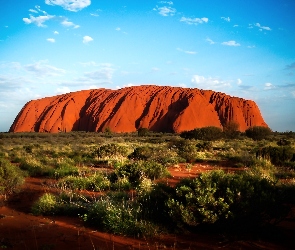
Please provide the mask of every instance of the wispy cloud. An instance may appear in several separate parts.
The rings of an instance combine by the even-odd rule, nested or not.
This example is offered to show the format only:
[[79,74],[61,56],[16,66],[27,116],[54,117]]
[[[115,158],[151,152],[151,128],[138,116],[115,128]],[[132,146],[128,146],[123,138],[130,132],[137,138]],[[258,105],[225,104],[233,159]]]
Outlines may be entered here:
[[153,72],[159,72],[161,70],[159,68],[155,67],[154,67],[150,70]]
[[171,1],[161,1],[158,3],[163,4],[173,5],[173,2]]
[[217,78],[211,77],[206,77],[198,75],[194,75],[191,80],[192,83],[196,85],[197,88],[204,89],[208,89],[213,90],[222,88],[226,87],[230,87],[230,82],[228,81],[224,81]]
[[83,39],[83,43],[86,44],[94,40],[93,39],[93,38],[89,36],[84,36]]
[[255,28],[253,27],[258,27],[260,31],[266,30],[267,31],[271,31],[271,28],[267,26],[263,26],[259,23],[254,23],[256,24],[249,24],[248,28],[251,29]]
[[23,18],[23,21],[27,24],[34,24],[38,26],[39,27],[45,27],[47,26],[43,23],[53,18],[55,17],[51,15],[47,15],[35,17],[34,16],[30,14],[29,16],[31,17],[27,18]]
[[222,45],[229,46],[242,46],[240,44],[233,40],[225,42],[222,42]]
[[206,41],[210,44],[215,44],[215,43],[212,39],[208,38],[206,38]]
[[293,63],[292,63],[286,66],[285,69],[288,70],[295,70],[295,62]]
[[70,11],[75,12],[82,10],[82,9],[87,7],[91,4],[91,0],[45,0],[45,3],[48,5],[55,5],[60,6],[66,10]]
[[265,83],[264,86],[264,90],[270,90],[275,88],[275,86],[271,83]]
[[73,27],[75,29],[80,27],[80,26],[75,24],[72,22],[68,21],[68,19],[66,19],[62,21],[61,24],[65,27]]
[[197,53],[196,51],[190,51],[184,50],[180,48],[177,48],[177,50],[184,53],[193,55]]
[[33,14],[29,14],[29,18],[23,18],[23,21],[27,24],[34,24],[38,26],[39,27],[46,27],[45,22],[55,17],[54,15],[50,15],[45,11],[41,10],[40,6],[36,5],[35,8],[36,9],[29,9],[29,12],[36,14],[41,13],[43,13],[42,14],[38,16],[34,16]]
[[67,72],[64,70],[48,64],[49,63],[45,60],[46,61],[41,60],[32,64],[28,64],[24,66],[24,69],[35,74],[39,77],[55,76],[59,76],[64,74]]
[[241,79],[237,79],[237,85],[241,85],[242,84],[242,80]]
[[60,33],[57,31],[52,32],[56,35],[58,35]]
[[48,42],[55,43],[55,39],[53,38],[50,38],[46,39]]
[[156,6],[153,10],[157,11],[160,15],[165,16],[174,16],[176,12],[176,9],[169,6],[164,6],[162,7]]
[[269,27],[260,25],[260,23],[257,23],[254,25],[260,29],[260,31],[265,30],[271,31],[271,28]]
[[115,70],[112,64],[108,63],[106,63],[98,64],[94,63],[98,68],[95,70],[87,72],[84,73],[83,76],[68,82],[63,83],[63,85],[68,86],[77,86],[81,85],[86,86],[95,86],[98,84],[112,84],[112,80]]
[[198,25],[198,24],[207,23],[209,19],[207,17],[199,18],[190,18],[182,17],[180,20],[180,22],[184,22],[191,25],[193,24]]
[[230,17],[222,17],[220,18],[226,21],[226,22],[230,22]]

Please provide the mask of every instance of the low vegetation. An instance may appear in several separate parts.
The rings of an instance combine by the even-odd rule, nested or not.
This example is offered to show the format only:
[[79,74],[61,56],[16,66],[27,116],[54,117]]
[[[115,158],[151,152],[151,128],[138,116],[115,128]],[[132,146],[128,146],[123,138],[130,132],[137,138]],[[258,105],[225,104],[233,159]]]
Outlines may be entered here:
[[[0,194],[8,195],[16,191],[23,182],[25,176],[41,177],[52,181],[56,191],[51,193],[50,189],[35,202],[32,208],[33,214],[78,216],[88,225],[107,232],[138,237],[152,237],[160,232],[194,231],[200,228],[212,228],[220,230],[253,230],[274,223],[286,217],[291,206],[295,205],[294,193],[295,189],[295,137],[292,132],[276,133],[260,128],[252,128],[244,133],[238,132],[236,124],[226,124],[224,131],[214,127],[207,127],[185,132],[180,135],[156,133],[142,129],[137,133],[115,134],[108,131],[101,133],[74,132],[56,134],[38,133],[0,134]],[[183,164],[189,171],[196,163],[205,162],[216,166],[213,171],[202,173],[198,177],[183,179],[175,185],[169,185],[166,181],[171,177],[167,167]],[[219,165],[227,165],[238,171],[226,172],[219,169]]]

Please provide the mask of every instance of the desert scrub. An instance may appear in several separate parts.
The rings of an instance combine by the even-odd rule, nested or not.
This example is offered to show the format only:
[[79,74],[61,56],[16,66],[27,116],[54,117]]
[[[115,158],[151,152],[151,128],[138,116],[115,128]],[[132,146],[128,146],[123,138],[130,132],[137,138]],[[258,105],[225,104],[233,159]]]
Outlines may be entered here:
[[59,195],[55,195],[50,193],[46,193],[41,196],[32,206],[31,210],[34,215],[57,215],[78,216],[78,214],[85,213],[87,205],[91,202],[85,197],[79,196],[69,192],[67,193],[60,193]]
[[115,159],[127,157],[128,153],[128,147],[121,145],[117,143],[111,143],[109,144],[103,145],[98,148],[97,150],[97,154],[98,158],[103,159]]
[[120,199],[111,196],[105,195],[95,202],[92,203],[88,208],[87,213],[81,216],[85,222],[89,225],[96,227],[101,230],[116,234],[137,237],[143,237],[141,236],[150,237],[156,235],[158,231],[158,227],[154,224],[142,218],[142,207],[138,203],[127,198]]
[[17,166],[12,165],[8,160],[1,158],[0,159],[0,194],[10,194],[16,190],[24,181],[24,172],[20,170]]
[[91,176],[68,176],[58,181],[58,186],[63,189],[83,190],[96,191],[102,191],[110,189],[111,183],[104,175],[97,173]]
[[151,161],[136,161],[128,163],[127,163],[123,165],[116,168],[114,174],[111,175],[111,179],[114,183],[117,179],[122,178],[127,178],[131,185],[136,186],[140,183],[141,179],[146,178],[155,180],[156,179],[169,176],[169,173],[166,167],[159,163]]
[[225,173],[222,171],[214,171],[202,174],[201,176],[193,180],[187,179],[182,180],[176,187],[176,196],[169,199],[167,204],[170,209],[169,213],[171,217],[178,225],[195,226],[202,224],[217,224],[221,226],[232,225],[243,225],[245,227],[250,226],[259,225],[276,218],[280,218],[285,211],[280,191],[275,182],[263,177],[246,173],[239,174]]

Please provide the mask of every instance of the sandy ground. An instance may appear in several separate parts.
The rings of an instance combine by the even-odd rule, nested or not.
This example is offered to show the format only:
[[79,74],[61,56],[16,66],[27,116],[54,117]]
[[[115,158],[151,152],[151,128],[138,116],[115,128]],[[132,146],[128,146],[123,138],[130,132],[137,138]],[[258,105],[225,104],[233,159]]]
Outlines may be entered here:
[[[31,250],[70,249],[79,249],[83,250],[100,249],[110,250],[117,249],[179,249],[183,250],[188,249],[289,249],[295,249],[295,212],[293,217],[281,223],[281,232],[280,237],[274,236],[273,240],[230,240],[222,235],[217,235],[206,233],[202,233],[186,235],[162,235],[155,239],[136,239],[99,232],[89,228],[86,228],[78,218],[56,216],[52,217],[35,216],[30,213],[31,205],[44,193],[49,191],[48,185],[45,185],[45,179],[35,178],[28,177],[26,180],[20,192],[10,197],[0,208],[0,249],[27,249]],[[198,164],[189,169],[182,165],[174,166],[169,169],[172,177],[164,180],[173,185],[178,182],[182,177],[194,177],[205,171],[209,171],[216,167],[204,164]],[[219,167],[229,171],[233,171],[236,169]]]

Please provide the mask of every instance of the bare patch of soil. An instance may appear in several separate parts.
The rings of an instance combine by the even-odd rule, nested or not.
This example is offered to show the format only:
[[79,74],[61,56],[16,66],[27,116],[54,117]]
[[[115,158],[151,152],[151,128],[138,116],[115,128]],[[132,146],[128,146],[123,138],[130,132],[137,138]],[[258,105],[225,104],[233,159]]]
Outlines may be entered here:
[[[77,218],[62,216],[35,216],[30,213],[31,206],[40,196],[46,192],[56,192],[48,184],[48,179],[36,178],[28,177],[20,191],[10,197],[0,208],[0,248],[15,249],[43,250],[56,249],[77,249],[82,250],[94,249],[117,250],[126,249],[215,249],[295,249],[295,213],[279,225],[281,236],[277,240],[271,241],[256,239],[252,240],[246,239],[247,240],[236,239],[226,236],[214,233],[202,232],[186,235],[162,235],[154,239],[140,239],[120,236],[99,232],[84,226],[82,221]],[[217,167],[207,164],[197,164],[188,168],[184,164],[168,168],[172,176],[166,181],[172,185],[178,182],[181,178],[188,177],[195,177],[205,171],[209,171]],[[220,168],[229,171],[237,171],[233,168],[226,168],[221,166]]]

